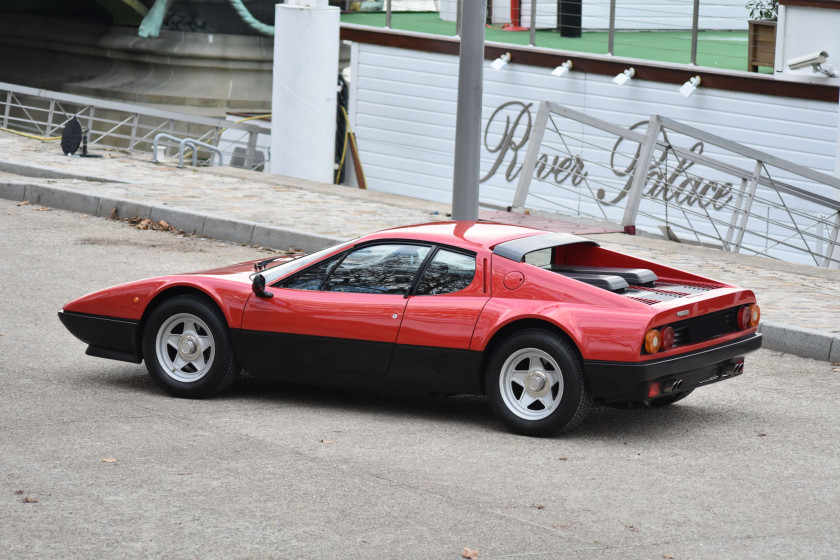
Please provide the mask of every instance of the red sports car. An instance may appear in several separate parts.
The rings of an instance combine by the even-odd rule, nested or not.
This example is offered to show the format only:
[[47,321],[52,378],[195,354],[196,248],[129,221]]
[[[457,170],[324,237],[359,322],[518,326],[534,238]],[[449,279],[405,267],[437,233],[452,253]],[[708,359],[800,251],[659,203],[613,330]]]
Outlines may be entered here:
[[244,263],[216,270],[141,280],[89,294],[67,304],[58,315],[65,326],[88,346],[88,355],[146,364],[153,380],[173,396],[199,398],[217,394],[233,384],[242,368],[255,375],[307,381],[370,384],[456,394],[486,394],[492,410],[509,429],[526,435],[549,436],[580,423],[593,404],[626,406],[671,404],[689,395],[694,389],[743,373],[743,355],[760,347],[759,308],[751,291],[602,248],[595,242],[578,236],[486,222],[445,222],[399,228],[378,232],[298,259],[278,258]]

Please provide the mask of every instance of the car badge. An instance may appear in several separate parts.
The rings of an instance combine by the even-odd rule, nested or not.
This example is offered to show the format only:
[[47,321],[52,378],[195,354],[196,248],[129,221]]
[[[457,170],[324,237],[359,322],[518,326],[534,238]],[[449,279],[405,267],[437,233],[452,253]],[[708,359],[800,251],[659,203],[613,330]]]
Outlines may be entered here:
[[676,313],[677,317],[683,317],[689,315],[689,310],[683,310]]

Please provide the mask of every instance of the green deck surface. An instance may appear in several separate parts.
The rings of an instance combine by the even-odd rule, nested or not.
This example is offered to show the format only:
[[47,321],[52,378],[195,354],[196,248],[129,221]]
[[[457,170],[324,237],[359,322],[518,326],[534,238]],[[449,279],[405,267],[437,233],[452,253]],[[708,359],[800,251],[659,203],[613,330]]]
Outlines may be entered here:
[[[619,31],[615,33],[613,54],[617,56],[672,63],[690,63],[691,31],[681,31]],[[747,71],[747,31],[699,31],[698,36],[697,65],[705,67]],[[607,54],[609,33],[601,31],[584,32],[580,38],[565,38],[555,31],[544,30],[536,32],[535,45],[540,47],[595,54]],[[426,33],[444,36],[454,36],[456,32],[455,23],[441,20],[438,12],[394,12],[391,21],[392,29]],[[529,31],[515,32],[504,31],[494,26],[487,26],[485,36],[485,41],[524,45],[529,45],[530,35]],[[385,28],[385,13],[380,13],[342,14],[341,22]],[[771,72],[771,68],[762,68],[761,72]]]

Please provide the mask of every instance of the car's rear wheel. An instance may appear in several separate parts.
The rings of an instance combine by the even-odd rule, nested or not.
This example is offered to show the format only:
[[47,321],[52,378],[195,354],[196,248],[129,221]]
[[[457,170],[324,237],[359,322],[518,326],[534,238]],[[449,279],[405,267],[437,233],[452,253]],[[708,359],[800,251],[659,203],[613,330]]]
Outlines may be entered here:
[[500,421],[513,431],[525,435],[546,437],[570,429],[582,421],[591,408],[592,400],[584,381],[581,359],[575,349],[567,342],[555,334],[541,329],[527,329],[509,336],[494,351],[485,374],[485,384],[489,404]]
[[150,314],[144,331],[143,350],[147,368],[153,380],[163,389],[174,396],[190,398],[200,398],[219,393],[231,385],[238,377],[240,368],[233,349],[229,331],[224,316],[215,304],[207,297],[195,295],[184,295],[167,299]]

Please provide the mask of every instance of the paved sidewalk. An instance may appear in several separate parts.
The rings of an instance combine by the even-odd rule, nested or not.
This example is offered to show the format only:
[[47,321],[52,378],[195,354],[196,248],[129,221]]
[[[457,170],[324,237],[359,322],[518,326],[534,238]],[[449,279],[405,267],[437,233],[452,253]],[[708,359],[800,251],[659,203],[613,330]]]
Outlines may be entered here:
[[[108,217],[114,207],[121,218],[137,216],[160,220],[186,232],[236,242],[287,250],[291,246],[309,251],[387,227],[448,219],[449,205],[382,193],[361,190],[224,167],[177,169],[175,160],[152,164],[149,156],[129,155],[117,149],[92,149],[103,158],[62,157],[58,143],[42,143],[0,131],[0,198]],[[755,290],[763,312],[762,325],[766,347],[810,358],[840,362],[840,271],[800,265],[618,233],[596,233],[586,227],[582,234],[597,240],[601,245]],[[574,232],[569,223],[556,222],[556,227]],[[482,215],[498,217],[498,212]]]

